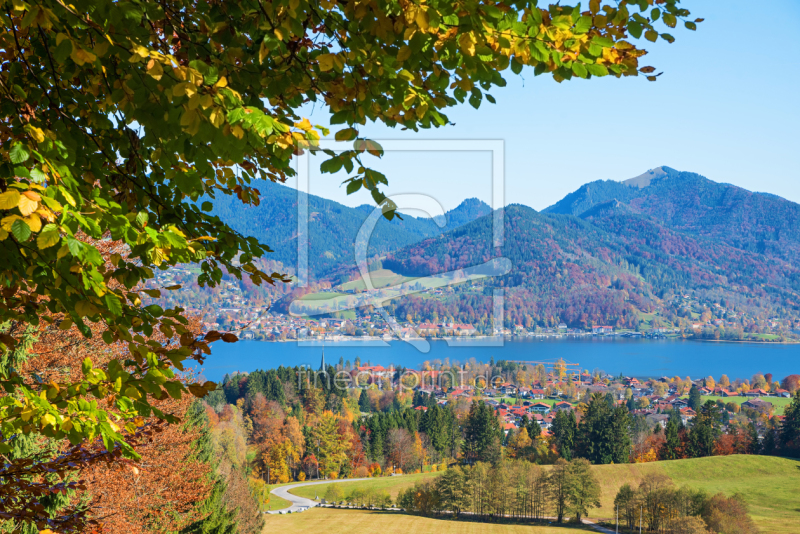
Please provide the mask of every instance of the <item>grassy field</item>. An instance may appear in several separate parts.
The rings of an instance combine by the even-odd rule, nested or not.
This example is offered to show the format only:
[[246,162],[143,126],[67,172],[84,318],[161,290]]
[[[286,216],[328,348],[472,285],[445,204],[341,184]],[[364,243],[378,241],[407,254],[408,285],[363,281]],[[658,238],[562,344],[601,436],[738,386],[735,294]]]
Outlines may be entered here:
[[312,301],[328,300],[345,295],[344,293],[330,292],[322,292],[318,293],[310,293],[303,296],[299,298],[299,300]]
[[[790,404],[792,400],[791,398],[774,397],[760,397],[760,400],[771,403],[775,406],[774,414],[778,415],[782,415],[786,406]],[[736,396],[730,397],[708,396],[703,396],[701,401],[711,400],[715,401],[720,400],[726,403],[728,402],[732,402],[740,405],[750,399],[746,397]],[[682,397],[688,399],[688,395]]]
[[[791,459],[765,456],[729,456],[637,464],[627,464],[596,466],[594,468],[602,489],[601,508],[590,511],[590,517],[610,519],[614,516],[613,500],[620,487],[626,483],[636,486],[648,472],[656,472],[669,476],[677,486],[685,485],[712,493],[722,492],[729,495],[741,493],[749,506],[751,515],[764,532],[779,534],[795,534],[800,524],[800,503],[797,496],[797,490],[800,486],[800,461]],[[342,490],[346,493],[356,486],[387,490],[394,499],[399,491],[413,485],[416,481],[435,478],[439,473],[422,474],[380,478],[362,482],[342,483]],[[310,498],[324,495],[327,484],[314,487],[301,487],[291,493]]]
[[[380,491],[384,490],[388,492],[394,501],[399,492],[414,485],[418,481],[434,478],[442,472],[435,473],[426,473],[406,475],[391,477],[382,477],[376,478],[366,481],[337,483],[345,495],[356,487],[364,489],[369,488]],[[306,498],[312,499],[316,496],[323,498],[330,484],[299,487],[294,490],[290,490],[291,493]]]
[[778,457],[733,455],[735,456],[716,457],[638,464],[596,466],[595,470],[603,490],[600,509],[589,513],[593,517],[613,518],[614,512],[613,500],[619,488],[626,482],[635,485],[649,472],[663,473],[671,478],[677,486],[686,485],[694,489],[702,489],[710,493],[722,492],[729,495],[740,493],[748,504],[753,518],[763,531],[776,534],[797,532],[800,524],[800,510],[796,492],[800,484],[800,461]]
[[314,532],[329,534],[505,534],[565,534],[571,532],[584,532],[591,531],[588,527],[570,526],[543,526],[483,523],[435,519],[390,512],[355,510],[340,510],[315,508],[304,513],[281,515],[271,515],[266,518],[264,533],[279,532],[287,534]]
[[[386,269],[369,272],[372,286],[376,288],[380,288],[399,285],[411,279]],[[366,288],[364,281],[360,279],[348,282],[337,287],[342,291],[351,290],[365,290]]]
[[265,510],[279,510],[287,508],[291,506],[290,502],[284,499],[273,494],[269,495],[270,500]]

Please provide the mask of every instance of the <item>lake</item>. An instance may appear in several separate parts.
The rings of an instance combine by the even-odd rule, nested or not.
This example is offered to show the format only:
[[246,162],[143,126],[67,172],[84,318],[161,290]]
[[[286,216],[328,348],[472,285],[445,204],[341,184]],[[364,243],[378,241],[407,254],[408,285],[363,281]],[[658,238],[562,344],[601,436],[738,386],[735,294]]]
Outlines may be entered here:
[[[340,357],[353,363],[356,357],[361,357],[362,364],[403,366],[417,369],[423,362],[448,359],[452,362],[466,362],[473,358],[480,362],[487,362],[493,357],[497,360],[554,361],[560,358],[579,364],[581,369],[600,369],[611,374],[644,377],[676,376],[697,378],[712,375],[718,380],[721,374],[727,374],[730,379],[751,377],[757,373],[772,373],[776,379],[800,372],[800,344],[723,343],[692,341],[677,339],[635,339],[615,337],[565,337],[561,338],[533,338],[505,341],[504,346],[484,346],[478,341],[459,341],[454,347],[441,340],[431,341],[429,352],[423,353],[407,342],[393,341],[387,344],[368,341],[324,344],[326,363],[337,364]],[[306,364],[318,369],[323,348],[322,343],[240,341],[232,344],[217,342],[212,344],[212,353],[203,366],[205,378],[219,382],[226,373]]]

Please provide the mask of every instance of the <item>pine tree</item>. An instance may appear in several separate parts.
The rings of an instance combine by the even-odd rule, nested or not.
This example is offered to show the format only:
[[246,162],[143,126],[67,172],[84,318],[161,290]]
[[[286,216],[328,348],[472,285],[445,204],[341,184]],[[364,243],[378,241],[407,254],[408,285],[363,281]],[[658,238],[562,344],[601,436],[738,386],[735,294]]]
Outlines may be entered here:
[[[185,534],[233,534],[237,531],[236,510],[227,510],[223,500],[226,489],[226,484],[219,476],[213,475],[214,483],[210,493],[205,500],[199,503],[196,508],[201,518],[185,527],[181,532]],[[216,464],[208,418],[201,401],[195,401],[187,412],[184,423],[187,428],[196,427],[201,429],[198,437],[193,444],[195,458],[201,461],[213,465],[212,473],[215,472]]]
[[371,411],[371,408],[368,395],[366,389],[362,389],[360,395],[358,405],[359,403],[359,408],[361,412],[368,413]]
[[800,449],[800,389],[797,389],[790,405],[786,407],[780,433],[780,445],[782,452],[796,454]]
[[761,450],[761,445],[756,427],[753,423],[748,424],[749,447],[747,452],[750,454],[760,454]]
[[676,413],[674,410],[668,419],[665,431],[665,442],[662,447],[660,453],[661,460],[672,460],[680,458],[680,451],[681,443],[679,435],[679,423],[672,414]]
[[575,449],[576,436],[578,431],[577,424],[573,411],[567,411],[559,410],[553,421],[552,428],[557,444],[559,453],[564,459],[568,460],[572,459]]
[[690,390],[688,404],[689,407],[696,412],[698,411],[702,403],[702,399],[701,394],[698,388],[694,384]]

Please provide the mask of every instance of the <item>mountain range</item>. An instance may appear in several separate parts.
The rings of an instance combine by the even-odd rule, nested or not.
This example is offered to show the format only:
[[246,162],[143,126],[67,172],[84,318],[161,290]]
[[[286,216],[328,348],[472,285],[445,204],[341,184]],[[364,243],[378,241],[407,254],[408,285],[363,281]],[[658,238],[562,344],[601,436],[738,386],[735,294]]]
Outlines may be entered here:
[[[588,183],[541,212],[519,204],[504,207],[505,243],[499,250],[492,247],[493,212],[486,204],[471,198],[446,214],[446,225],[440,228],[432,219],[405,215],[402,220],[380,220],[369,244],[368,257],[380,267],[407,277],[420,277],[460,269],[501,256],[511,260],[513,267],[510,273],[496,279],[465,283],[448,292],[405,297],[389,304],[398,316],[432,320],[447,318],[487,326],[490,320],[492,289],[505,289],[506,325],[536,326],[609,324],[634,328],[645,319],[652,324],[679,325],[699,321],[762,329],[776,321],[790,330],[800,318],[800,205],[774,195],[753,192],[667,167],[659,167],[626,181],[597,181]],[[353,243],[372,206],[350,207],[309,194],[309,267],[312,280],[330,280],[333,285],[356,277]],[[257,184],[262,200],[259,207],[244,208],[229,199],[214,200],[214,212],[240,232],[257,238],[277,251],[270,257],[286,266],[295,265],[297,254],[297,204],[300,192],[278,184],[264,182]]]
[[[259,206],[244,206],[234,197],[219,197],[213,200],[212,214],[217,215],[235,230],[245,235],[254,237],[274,250],[268,259],[281,263],[287,270],[297,266],[298,244],[298,204],[306,197],[308,209],[308,267],[312,279],[325,279],[356,268],[354,245],[361,227],[376,207],[363,205],[354,208],[314,195],[310,195],[271,181],[258,181],[253,186],[259,191],[261,200]],[[432,218],[403,215],[390,221],[380,217],[370,239],[367,258],[375,258],[426,238],[437,236],[491,212],[491,208],[477,199],[472,198],[464,201],[456,208],[446,213],[441,228]]]

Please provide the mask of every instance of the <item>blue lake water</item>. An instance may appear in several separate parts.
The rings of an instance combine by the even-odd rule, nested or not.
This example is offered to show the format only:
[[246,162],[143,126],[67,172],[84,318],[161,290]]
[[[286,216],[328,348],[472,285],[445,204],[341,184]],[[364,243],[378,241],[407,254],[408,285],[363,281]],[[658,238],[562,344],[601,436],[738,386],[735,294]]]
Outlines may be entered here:
[[[432,341],[428,352],[424,353],[406,342],[394,341],[389,343],[371,342],[326,343],[324,347],[326,363],[337,364],[340,358],[352,362],[359,356],[363,364],[404,366],[417,369],[423,362],[436,360],[465,363],[473,358],[480,362],[487,362],[493,357],[497,360],[554,361],[560,358],[579,364],[581,369],[600,369],[608,373],[640,377],[678,376],[696,378],[711,375],[718,379],[721,374],[727,374],[730,379],[748,378],[757,373],[771,373],[777,379],[800,371],[800,345],[701,342],[675,339],[656,340],[603,337],[583,337],[579,338],[540,338],[505,341],[504,346],[482,346],[479,342],[463,341],[451,347],[444,340]],[[322,343],[240,341],[230,344],[219,342],[212,344],[212,355],[208,357],[203,367],[203,374],[207,379],[219,381],[226,373],[306,364],[318,369],[322,350]]]

